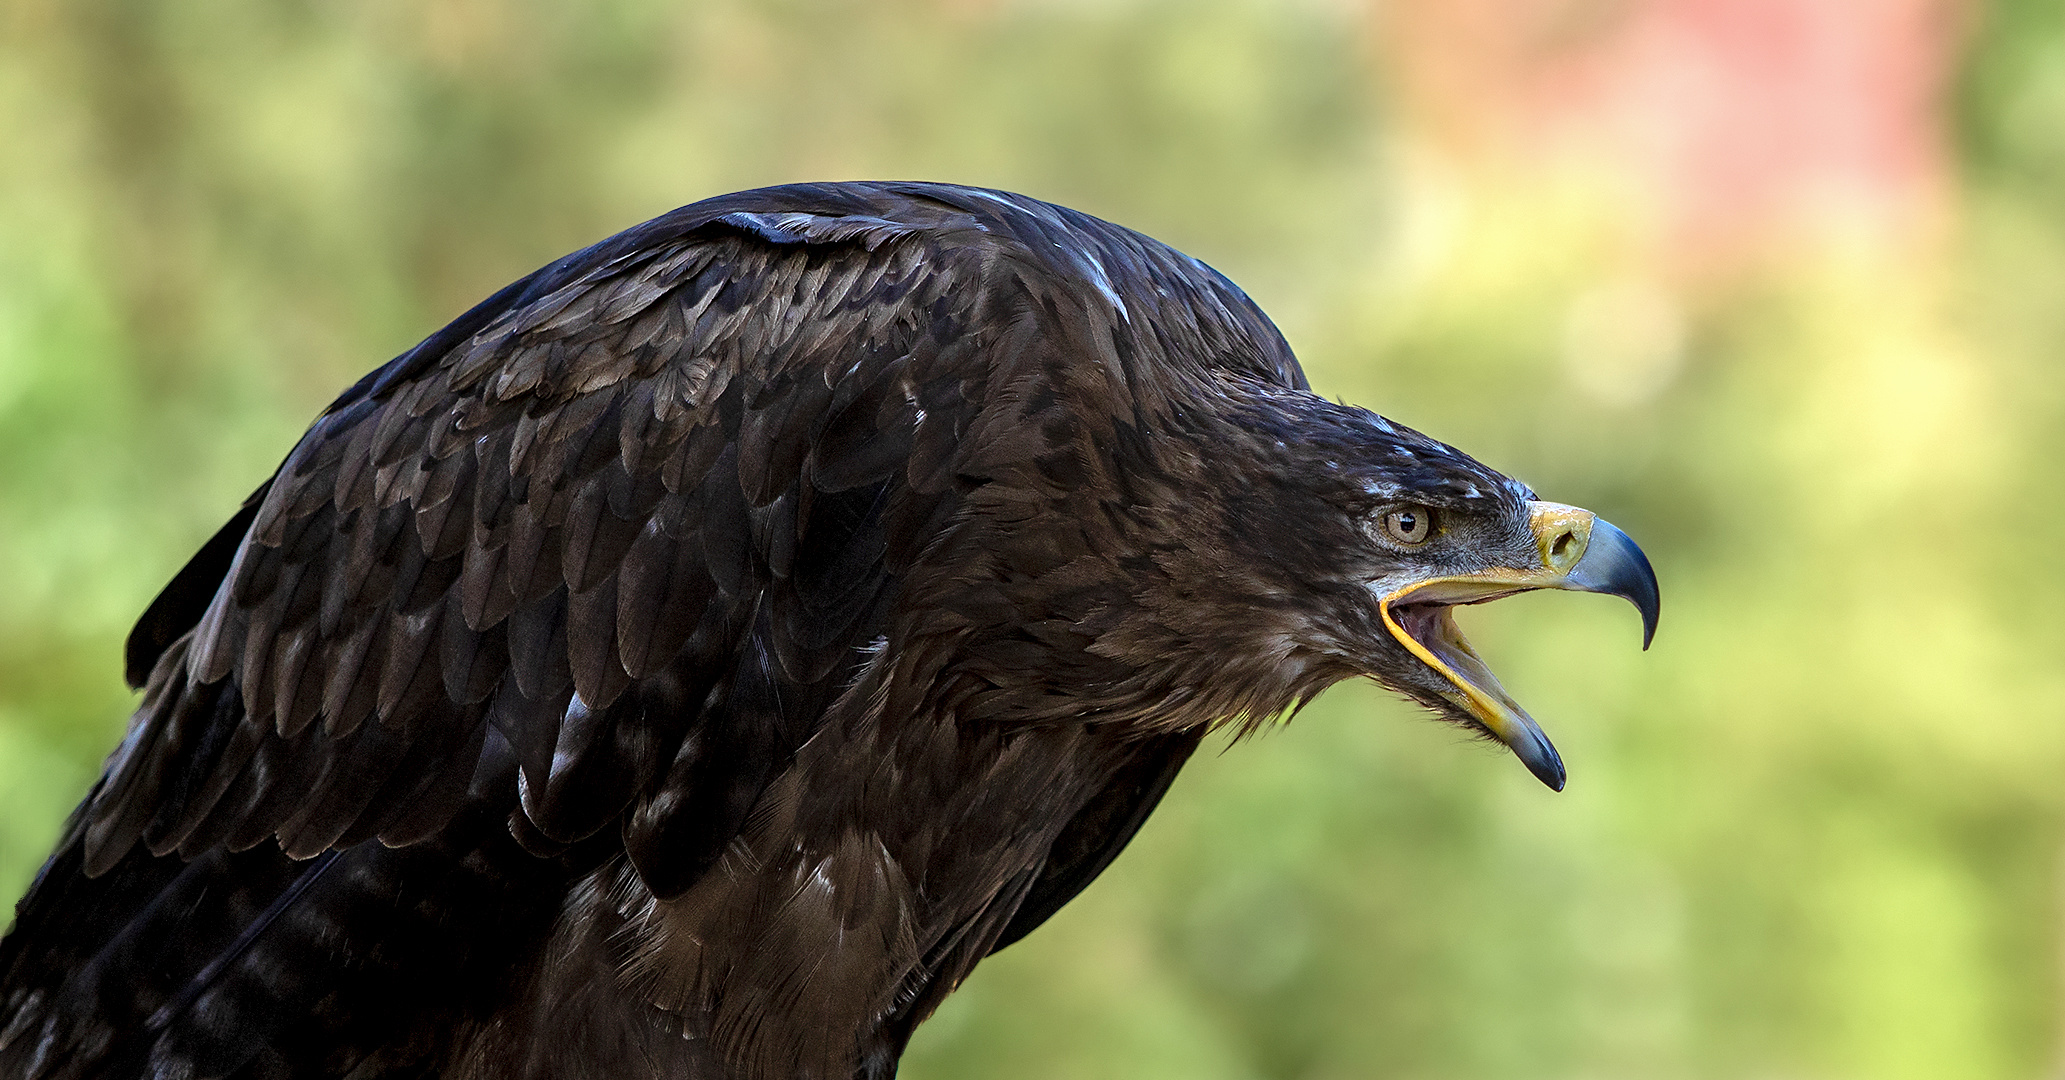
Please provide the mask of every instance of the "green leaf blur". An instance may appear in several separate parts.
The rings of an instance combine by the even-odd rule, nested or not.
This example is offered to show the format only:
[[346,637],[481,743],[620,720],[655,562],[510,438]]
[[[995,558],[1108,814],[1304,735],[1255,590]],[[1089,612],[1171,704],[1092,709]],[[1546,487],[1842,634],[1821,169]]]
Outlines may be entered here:
[[1951,126],[1944,222],[1913,243],[1786,243],[1720,273],[1677,273],[1629,237],[1625,199],[1583,171],[1449,170],[1417,148],[1444,121],[1413,106],[1388,23],[1351,0],[624,0],[580,6],[529,0],[14,0],[0,7],[0,894],[18,895],[124,726],[120,644],[132,620],[337,391],[509,280],[620,228],[709,194],[792,180],[921,177],[1021,190],[1141,229],[1224,270],[1277,319],[1321,388],[1462,446],[1556,500],[1591,506],[1639,539],[1658,565],[1667,611],[1650,654],[1625,606],[1570,594],[1521,598],[1464,615],[1480,649],[1563,748],[1572,785],[1552,796],[1501,751],[1462,739],[1367,686],[1340,686],[1285,728],[1196,761],[1124,859],[1046,928],[987,963],[916,1038],[906,1077],[1208,1079],[2035,1078],[2058,1065],[2065,835],[2065,569],[2065,423],[2065,15],[2049,0],[1959,9],[1967,43],[1939,103]]

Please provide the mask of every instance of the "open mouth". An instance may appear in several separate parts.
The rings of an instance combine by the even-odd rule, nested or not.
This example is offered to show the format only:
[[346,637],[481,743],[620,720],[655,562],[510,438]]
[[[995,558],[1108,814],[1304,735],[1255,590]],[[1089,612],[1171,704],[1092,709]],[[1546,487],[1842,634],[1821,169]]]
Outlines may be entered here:
[[1393,636],[1448,684],[1447,697],[1481,728],[1507,745],[1541,782],[1559,792],[1565,785],[1566,771],[1560,756],[1538,724],[1513,700],[1459,630],[1451,613],[1454,606],[1487,602],[1521,592],[1547,588],[1605,593],[1626,598],[1643,614],[1645,650],[1653,636],[1660,606],[1656,579],[1646,557],[1625,533],[1584,510],[1548,503],[1534,503],[1529,521],[1538,543],[1540,564],[1529,567],[1501,567],[1418,582],[1392,592],[1380,602],[1380,614]]
[[1502,698],[1506,696],[1496,677],[1463,636],[1453,617],[1451,604],[1434,602],[1411,602],[1392,607],[1391,612],[1397,626],[1415,643],[1421,646],[1422,659],[1462,687]]
[[1468,599],[1444,600],[1425,596],[1457,591],[1443,587],[1464,583],[1443,581],[1405,590],[1384,604],[1383,616],[1396,638],[1454,688],[1449,696],[1486,732],[1506,744],[1537,778],[1553,790],[1562,790],[1568,777],[1559,753],[1537,723],[1505,690],[1493,672],[1471,646],[1452,617],[1455,604],[1481,603],[1526,590],[1511,586]]

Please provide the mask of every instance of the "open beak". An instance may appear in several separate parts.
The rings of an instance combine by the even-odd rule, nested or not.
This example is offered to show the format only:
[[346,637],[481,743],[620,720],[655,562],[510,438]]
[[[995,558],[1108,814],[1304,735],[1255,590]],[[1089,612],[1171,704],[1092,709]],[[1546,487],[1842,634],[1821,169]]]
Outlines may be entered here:
[[1387,629],[1398,641],[1451,683],[1450,699],[1505,744],[1547,787],[1561,791],[1567,775],[1559,755],[1537,723],[1509,696],[1457,628],[1450,611],[1454,605],[1480,603],[1535,589],[1561,589],[1618,595],[1630,601],[1642,615],[1645,650],[1653,637],[1660,609],[1658,584],[1646,556],[1625,533],[1586,510],[1556,503],[1531,502],[1529,522],[1540,562],[1524,567],[1497,567],[1473,573],[1430,579],[1402,588],[1383,598],[1379,607]]

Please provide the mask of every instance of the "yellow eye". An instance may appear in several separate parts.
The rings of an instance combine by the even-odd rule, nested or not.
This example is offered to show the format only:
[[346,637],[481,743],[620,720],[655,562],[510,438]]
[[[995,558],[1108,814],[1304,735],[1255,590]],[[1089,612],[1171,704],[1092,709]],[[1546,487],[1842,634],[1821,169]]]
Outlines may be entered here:
[[1383,532],[1387,538],[1400,544],[1415,546],[1422,544],[1432,535],[1433,513],[1428,507],[1417,505],[1406,505],[1387,510],[1381,519]]

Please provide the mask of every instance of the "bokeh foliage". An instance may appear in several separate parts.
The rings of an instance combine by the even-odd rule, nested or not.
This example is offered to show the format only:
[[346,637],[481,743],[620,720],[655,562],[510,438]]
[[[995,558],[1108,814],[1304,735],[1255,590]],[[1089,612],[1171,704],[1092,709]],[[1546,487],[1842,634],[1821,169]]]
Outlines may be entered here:
[[1645,542],[1664,579],[1667,612],[1656,650],[1637,655],[1631,613],[1590,597],[1525,597],[1466,615],[1481,648],[1557,738],[1573,768],[1571,791],[1551,796],[1515,765],[1359,685],[1334,690],[1288,728],[1198,760],[1124,860],[1048,927],[985,965],[916,1040],[909,1077],[2035,1078],[2054,1066],[2060,1023],[2061,632],[2065,370],[2065,20],[2049,0],[2005,0],[1978,18],[1953,106],[1964,171],[1951,238],[1884,255],[1816,247],[1686,297],[1658,286],[1624,237],[1615,197],[1577,182],[1459,178],[1429,167],[1387,117],[1382,64],[1365,11],[1334,0],[709,2],[12,0],[0,14],[0,893],[22,888],[124,722],[119,650],[128,623],[339,389],[508,280],[605,234],[706,194],[795,179],[916,176],[1019,189],[1143,229],[1221,267],[1278,319],[1321,388],[1458,443],[1558,499],[1595,507]]

